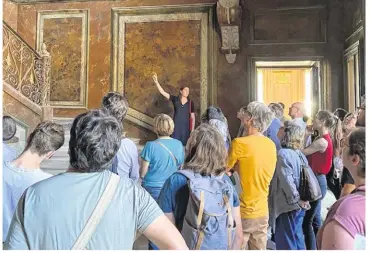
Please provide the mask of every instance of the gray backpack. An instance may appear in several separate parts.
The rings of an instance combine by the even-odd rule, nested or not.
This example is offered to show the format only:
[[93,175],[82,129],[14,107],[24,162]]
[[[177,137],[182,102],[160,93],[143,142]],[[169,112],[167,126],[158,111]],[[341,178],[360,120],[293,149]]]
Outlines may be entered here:
[[232,212],[233,200],[233,186],[221,176],[217,177],[213,176],[209,177],[203,177],[199,174],[188,170],[180,170],[176,172],[188,177],[189,198],[185,216],[181,233],[189,249],[196,250],[226,250],[231,249],[234,237],[235,228],[235,224]]

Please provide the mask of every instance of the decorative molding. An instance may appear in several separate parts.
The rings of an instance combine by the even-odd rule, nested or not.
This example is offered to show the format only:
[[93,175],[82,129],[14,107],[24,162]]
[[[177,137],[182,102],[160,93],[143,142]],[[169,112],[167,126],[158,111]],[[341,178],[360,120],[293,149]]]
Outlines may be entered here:
[[355,36],[365,30],[364,29],[364,28],[365,27],[361,26],[353,32],[350,36],[345,39],[345,42],[347,42]]
[[[300,44],[323,44],[327,42],[327,35],[326,6],[322,5],[315,6],[306,6],[281,8],[271,9],[258,9],[251,15],[250,20],[250,41],[249,45],[277,45]],[[317,14],[322,19],[319,19],[319,30],[318,30],[320,37],[318,40],[309,39],[306,41],[294,39],[290,40],[286,39],[282,40],[276,39],[258,39],[255,34],[256,32],[255,28],[256,22],[256,17],[269,17],[269,15],[285,15],[290,16],[294,14],[299,14],[304,15]]]
[[344,52],[344,57],[347,58],[350,56],[351,56],[358,53],[359,51],[359,49],[360,41],[356,41],[356,42],[349,46]]
[[[168,21],[186,21],[193,20],[200,21],[201,25],[200,44],[201,44],[200,61],[200,102],[201,112],[205,111],[210,101],[215,101],[215,84],[209,80],[215,80],[215,73],[214,45],[213,8],[213,4],[194,4],[196,5],[166,6],[152,6],[121,8],[112,8],[112,33],[111,68],[111,86],[112,90],[125,94],[125,28],[128,23]],[[153,118],[133,108],[129,108],[127,118],[131,122],[151,131],[153,131]]]
[[242,10],[239,4],[239,0],[219,0],[217,3],[217,17],[221,32],[222,42],[221,52],[224,53],[228,63],[234,63],[236,59],[236,54],[239,50],[239,36],[241,24],[241,20]]
[[88,94],[88,66],[89,44],[89,10],[82,10],[68,9],[70,10],[46,11],[39,11],[37,18],[37,51],[42,50],[42,45],[44,42],[44,21],[48,19],[60,19],[77,18],[81,18],[82,22],[81,47],[81,58],[80,81],[80,94],[79,101],[50,101],[50,105],[54,107],[63,108],[87,108]]
[[38,53],[34,50],[5,22],[3,22],[3,59],[4,57],[3,66],[3,80],[10,85],[21,94],[37,105],[41,106],[47,103],[45,95],[48,88],[48,81],[49,67],[48,63],[51,57],[44,46],[42,52]]

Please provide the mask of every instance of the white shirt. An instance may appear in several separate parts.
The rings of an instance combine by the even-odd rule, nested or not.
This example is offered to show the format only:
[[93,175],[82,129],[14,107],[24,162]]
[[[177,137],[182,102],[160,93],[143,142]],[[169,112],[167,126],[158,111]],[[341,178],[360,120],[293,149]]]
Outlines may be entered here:
[[10,162],[4,162],[3,165],[3,229],[3,241],[5,241],[15,209],[16,209],[18,202],[20,198],[26,189],[32,185],[40,181],[48,178],[52,176],[52,175],[44,172],[40,169],[28,170],[12,166]]
[[125,138],[121,140],[121,145],[118,152],[116,156],[117,156],[118,161],[117,170],[118,175],[122,177],[127,177],[132,179],[135,181],[137,181],[139,177],[139,169],[138,150],[134,142],[128,138]]
[[[303,118],[296,118],[291,121],[293,122],[300,127],[301,127],[302,131],[303,129],[305,134],[306,133],[306,129],[307,125],[306,122],[304,122]],[[309,136],[307,140],[305,140],[304,146],[307,147],[311,144],[311,136]]]

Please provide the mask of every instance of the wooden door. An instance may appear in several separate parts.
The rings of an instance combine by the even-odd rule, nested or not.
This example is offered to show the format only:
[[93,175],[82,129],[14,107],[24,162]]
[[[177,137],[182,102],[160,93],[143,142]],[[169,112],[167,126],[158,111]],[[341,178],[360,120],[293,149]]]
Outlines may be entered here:
[[261,71],[262,77],[262,89],[263,95],[262,97],[265,104],[281,102],[285,104],[284,116],[288,117],[289,108],[293,102],[305,102],[306,94],[306,88],[305,71],[308,69],[302,68],[262,68],[257,71]]

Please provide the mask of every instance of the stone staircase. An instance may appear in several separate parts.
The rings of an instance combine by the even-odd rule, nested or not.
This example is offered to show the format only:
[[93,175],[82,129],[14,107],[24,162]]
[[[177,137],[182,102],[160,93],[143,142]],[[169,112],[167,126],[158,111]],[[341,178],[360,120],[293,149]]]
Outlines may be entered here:
[[[60,149],[55,152],[51,159],[43,161],[41,165],[41,169],[46,172],[51,174],[54,175],[65,172],[68,168],[69,164],[69,160],[68,149],[70,137],[70,129],[72,125],[73,119],[61,118],[54,118],[53,121],[62,125],[63,125],[65,132],[65,140],[64,144]],[[138,149],[138,152],[141,152],[144,146],[143,145],[139,145],[139,139],[134,138],[130,138],[136,145]]]

